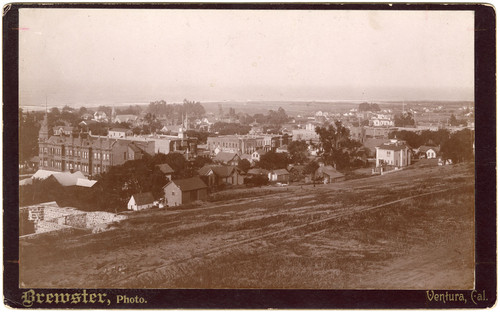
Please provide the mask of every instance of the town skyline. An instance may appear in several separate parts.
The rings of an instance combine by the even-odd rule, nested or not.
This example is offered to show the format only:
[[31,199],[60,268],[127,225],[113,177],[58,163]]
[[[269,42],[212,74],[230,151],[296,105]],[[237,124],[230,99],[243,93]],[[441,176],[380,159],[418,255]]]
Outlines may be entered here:
[[46,96],[52,106],[97,105],[130,102],[148,102],[163,99],[170,103],[189,99],[202,102],[227,101],[315,101],[474,100],[474,16],[472,11],[398,11],[323,11],[187,10],[22,9],[20,13],[20,106],[44,106]]

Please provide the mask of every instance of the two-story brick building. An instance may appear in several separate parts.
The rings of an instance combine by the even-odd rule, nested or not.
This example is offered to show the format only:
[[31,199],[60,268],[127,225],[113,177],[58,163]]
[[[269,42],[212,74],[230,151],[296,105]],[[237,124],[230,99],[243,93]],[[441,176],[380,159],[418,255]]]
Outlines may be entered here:
[[107,137],[92,136],[87,133],[71,133],[69,136],[64,134],[49,136],[47,122],[47,118],[45,115],[39,134],[39,169],[43,169],[62,172],[67,171],[80,171],[87,176],[92,176],[107,171],[109,167],[123,164],[127,160],[141,159],[145,153],[154,155],[154,141],[141,140],[136,141],[132,140],[114,139]]

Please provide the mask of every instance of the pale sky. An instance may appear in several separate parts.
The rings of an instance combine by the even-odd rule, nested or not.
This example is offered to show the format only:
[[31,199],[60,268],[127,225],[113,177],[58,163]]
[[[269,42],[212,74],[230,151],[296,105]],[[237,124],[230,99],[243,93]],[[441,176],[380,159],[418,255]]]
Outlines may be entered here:
[[169,103],[181,101],[185,98],[198,101],[251,100],[474,100],[474,11],[370,11],[196,10],[84,9],[21,9],[19,25],[20,105],[44,105],[46,96],[50,105],[83,105],[131,102],[147,102],[163,99]]

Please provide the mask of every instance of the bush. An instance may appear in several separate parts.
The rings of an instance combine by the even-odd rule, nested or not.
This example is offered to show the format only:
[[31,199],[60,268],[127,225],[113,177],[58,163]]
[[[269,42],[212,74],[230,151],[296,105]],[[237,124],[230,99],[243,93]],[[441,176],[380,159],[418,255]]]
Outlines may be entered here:
[[244,184],[248,186],[258,186],[267,185],[269,181],[270,180],[266,177],[261,175],[255,175],[257,176],[253,176],[244,178]]

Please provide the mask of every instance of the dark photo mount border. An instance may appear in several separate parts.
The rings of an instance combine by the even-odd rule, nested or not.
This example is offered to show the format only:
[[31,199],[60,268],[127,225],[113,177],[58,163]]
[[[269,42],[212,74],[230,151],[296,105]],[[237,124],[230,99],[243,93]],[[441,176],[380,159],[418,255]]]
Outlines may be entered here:
[[[147,300],[147,304],[117,304],[113,301],[111,305],[85,304],[34,304],[31,308],[91,308],[95,309],[110,308],[151,308],[192,308],[201,309],[224,308],[238,309],[242,308],[263,309],[267,308],[294,309],[352,308],[361,309],[374,308],[378,309],[413,308],[491,308],[496,302],[497,282],[496,259],[496,110],[496,63],[495,12],[493,6],[481,4],[358,4],[290,3],[286,4],[198,3],[141,4],[133,3],[102,4],[62,3],[50,4],[17,3],[6,5],[3,9],[3,120],[4,127],[3,140],[3,209],[4,305],[15,308],[24,308],[21,297],[26,289],[19,289],[19,232],[18,198],[19,194],[18,177],[18,120],[18,68],[19,54],[18,21],[20,8],[32,8],[49,9],[53,8],[150,9],[213,9],[306,10],[382,10],[399,11],[418,10],[475,11],[475,141],[476,168],[475,225],[476,242],[475,289],[479,292],[485,291],[488,301],[473,303],[428,301],[425,290],[311,290],[175,289],[87,289],[86,292],[106,293],[108,298],[113,298],[117,295],[125,295],[129,297],[142,296]],[[38,293],[81,293],[82,289],[34,289]],[[462,293],[469,299],[471,290],[453,290],[452,293]]]

